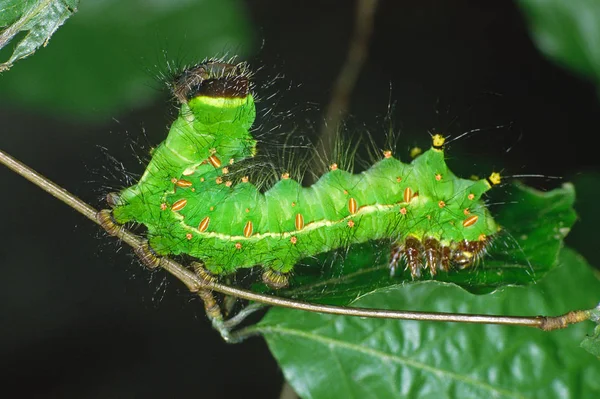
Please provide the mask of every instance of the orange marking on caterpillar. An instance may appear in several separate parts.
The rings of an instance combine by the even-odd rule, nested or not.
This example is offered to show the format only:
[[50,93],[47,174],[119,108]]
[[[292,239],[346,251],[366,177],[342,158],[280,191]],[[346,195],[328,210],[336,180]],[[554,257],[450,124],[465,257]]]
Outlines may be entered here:
[[177,181],[177,178],[173,177],[175,178],[171,178],[171,181],[174,185]]
[[384,158],[388,159],[392,157],[392,152],[388,150],[384,151],[383,152]]
[[281,175],[281,179],[286,180],[290,178],[290,174],[287,172],[286,172]]
[[179,200],[178,200],[171,206],[171,210],[174,211],[179,211],[185,207],[187,203],[187,199],[181,199]]
[[245,176],[241,178],[241,182],[244,183],[248,183],[249,179],[249,177],[247,176]]
[[242,246],[242,244],[238,242],[238,243],[235,244],[235,248],[239,250],[241,250]]
[[233,165],[234,161],[235,162],[233,158],[232,157],[229,161],[229,164],[232,165]]
[[478,238],[479,241],[485,241],[487,240],[487,236],[484,234],[480,234]]
[[440,175],[439,173],[435,175],[436,182],[437,181],[441,181],[442,179],[441,173]]
[[210,221],[210,216],[209,218],[208,216],[203,219],[202,220],[199,225],[198,228],[199,231],[202,232],[206,231],[209,225]]
[[216,180],[216,184],[218,185],[223,183],[223,179],[221,177],[217,177]]
[[227,174],[229,173],[229,169],[227,167],[223,167],[225,168],[222,168],[222,174]]
[[355,214],[357,210],[358,207],[357,202],[354,198],[350,198],[348,202],[348,209],[351,214]]
[[186,238],[187,240],[191,240],[193,236],[192,235],[191,233],[186,233]]
[[353,228],[355,226],[355,222],[353,220],[349,220],[347,224],[349,228]]
[[200,182],[204,182],[205,180],[204,176],[203,178],[202,176],[200,179]]
[[290,241],[294,246],[297,242],[297,237],[293,236],[290,239]]
[[214,155],[209,156],[208,160],[213,167],[218,168],[221,166],[221,161],[217,156],[213,154]]
[[338,169],[338,165],[335,163],[334,163],[329,166],[329,167],[331,171],[334,171]]
[[184,188],[190,187],[192,186],[192,182],[187,180],[181,179],[174,181],[174,184],[179,187]]
[[478,216],[476,215],[472,215],[465,219],[462,224],[463,224],[464,227],[468,227],[473,225],[477,222],[478,218]]
[[230,181],[226,181],[225,185],[228,187],[231,187],[232,186],[232,182]]
[[161,203],[160,208],[163,212],[165,210],[167,209],[167,204],[165,203]]
[[398,176],[397,178],[396,176],[396,180],[398,183],[402,181],[402,177]]
[[245,210],[246,213],[249,213],[250,211],[249,207],[248,209],[247,207]]
[[245,226],[243,230],[243,233],[245,237],[249,237],[252,235],[253,231],[253,225],[251,221],[248,221]]
[[414,194],[411,188],[410,187],[406,187],[403,194],[403,201],[407,203],[411,201],[414,196]]
[[291,205],[293,207],[297,206],[296,205],[296,202],[292,202]]
[[467,208],[466,207],[463,211],[463,212],[465,216],[470,214],[470,210]]
[[296,230],[302,230],[304,227],[304,219],[302,214],[296,214],[295,219],[295,224]]
[[399,212],[403,215],[406,215],[407,213],[407,209],[403,207],[402,207]]
[[469,201],[470,200],[473,200],[475,197],[476,196],[472,193],[471,192],[468,196]]
[[447,204],[443,201],[440,201],[439,200],[438,205],[440,208],[444,208],[446,205]]

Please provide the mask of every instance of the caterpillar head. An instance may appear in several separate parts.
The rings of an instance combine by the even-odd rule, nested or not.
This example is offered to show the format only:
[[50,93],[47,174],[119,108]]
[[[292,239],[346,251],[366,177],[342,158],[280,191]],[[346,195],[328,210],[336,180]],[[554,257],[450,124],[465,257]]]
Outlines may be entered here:
[[182,112],[191,113],[194,119],[206,124],[212,124],[224,121],[239,121],[247,130],[252,124],[255,117],[254,99],[250,93],[250,75],[246,63],[232,64],[220,61],[210,60],[186,69],[174,79],[170,86],[172,92],[182,105]]

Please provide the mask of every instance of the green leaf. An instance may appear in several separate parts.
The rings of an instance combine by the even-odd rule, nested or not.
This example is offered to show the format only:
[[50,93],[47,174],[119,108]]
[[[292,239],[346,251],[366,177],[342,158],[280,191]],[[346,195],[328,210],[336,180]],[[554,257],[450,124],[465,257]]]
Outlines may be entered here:
[[[600,397],[600,361],[577,347],[578,343],[590,328],[590,323],[581,323],[559,331],[547,332],[527,327],[383,320],[326,315],[273,307],[255,329],[264,335],[270,349],[282,368],[286,378],[302,398],[397,398],[401,397],[414,398],[589,398]],[[600,298],[600,283],[584,259],[572,250],[564,249],[560,257],[560,265],[537,284],[527,287],[506,287],[489,295],[473,295],[454,285],[435,282],[423,282],[376,292],[353,302],[353,306],[373,308],[511,315],[558,315],[574,309],[588,309],[594,307]]]
[[[503,229],[478,267],[470,269],[437,274],[435,280],[454,283],[474,293],[488,293],[505,285],[523,285],[534,283],[555,267],[558,254],[564,238],[577,218],[573,208],[575,194],[572,184],[566,184],[561,188],[548,192],[541,192],[522,185],[510,185],[502,195],[502,205],[493,211]],[[400,286],[412,281],[409,271],[399,271],[392,279],[389,274],[389,242],[356,246],[343,256],[324,256],[304,262],[295,269],[290,290],[277,291],[278,295],[315,302],[345,305],[362,296],[383,289]],[[426,273],[424,279],[431,279]]]
[[242,57],[251,51],[254,37],[248,17],[240,0],[199,1],[145,0],[92,0],[81,3],[76,16],[58,32],[59,37],[52,42],[52,51],[41,51],[12,70],[8,78],[0,77],[0,96],[12,105],[61,118],[105,121],[153,103],[166,92],[160,74],[171,75],[170,68],[177,69],[185,64],[198,62],[207,57],[230,53]]
[[600,37],[600,2],[596,0],[519,0],[518,2],[526,18],[534,41],[539,49],[549,58],[560,64],[592,79],[600,85],[600,47],[598,41]]
[[17,61],[31,55],[41,46],[46,45],[54,33],[76,10],[79,0],[1,0],[0,4],[0,25],[4,28],[0,33],[0,49],[10,42],[19,32],[28,32],[16,45],[10,58],[5,62],[0,64],[0,72],[7,70]]
[[600,325],[595,327],[594,333],[590,336],[586,337],[581,343],[581,347],[597,357],[600,358]]

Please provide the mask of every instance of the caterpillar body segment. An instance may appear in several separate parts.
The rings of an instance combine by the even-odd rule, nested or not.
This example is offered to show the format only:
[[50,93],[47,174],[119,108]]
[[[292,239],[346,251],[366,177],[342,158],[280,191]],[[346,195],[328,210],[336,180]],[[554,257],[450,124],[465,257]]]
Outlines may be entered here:
[[384,152],[381,159],[364,172],[356,175],[334,166],[310,187],[304,187],[287,175],[263,193],[246,177],[240,179],[230,174],[229,166],[256,154],[256,142],[249,132],[255,117],[254,101],[249,89],[245,67],[211,62],[195,67],[174,82],[173,92],[182,103],[179,115],[170,130],[167,139],[155,149],[148,167],[138,183],[111,197],[114,220],[119,223],[134,221],[147,226],[149,245],[157,255],[186,254],[201,260],[207,271],[214,274],[224,274],[259,265],[265,268],[262,280],[276,289],[287,285],[287,275],[302,258],[371,240],[390,239],[395,242],[389,264],[393,271],[402,261],[417,279],[424,267],[432,274],[455,267],[464,268],[477,261],[499,229],[480,197],[492,187],[487,179],[475,181],[457,178],[448,168],[444,159],[443,136],[433,136],[433,146],[408,164],[396,159],[390,151]]

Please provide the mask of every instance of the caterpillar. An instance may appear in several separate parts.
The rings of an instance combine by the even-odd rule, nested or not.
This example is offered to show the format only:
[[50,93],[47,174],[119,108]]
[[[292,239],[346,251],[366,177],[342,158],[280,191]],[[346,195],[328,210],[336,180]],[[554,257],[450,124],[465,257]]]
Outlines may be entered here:
[[113,211],[102,216],[102,223],[111,228],[131,221],[147,226],[148,245],[140,256],[148,265],[157,265],[158,256],[184,254],[200,260],[208,275],[226,275],[242,268],[263,267],[262,280],[273,289],[287,287],[291,270],[301,259],[347,246],[382,239],[392,240],[389,264],[392,274],[401,264],[409,269],[413,278],[421,278],[424,269],[434,276],[437,272],[470,267],[483,257],[490,243],[501,229],[485,206],[482,195],[501,180],[497,172],[486,179],[470,180],[457,177],[449,170],[444,157],[445,138],[441,134],[432,135],[432,147],[408,163],[403,163],[389,150],[382,151],[380,158],[368,169],[355,175],[334,163],[312,186],[305,187],[285,172],[271,188],[262,191],[247,177],[231,172],[237,166],[257,155],[257,142],[250,132],[256,115],[250,72],[245,63],[234,64],[218,60],[209,60],[182,71],[169,86],[180,105],[179,114],[173,123],[165,140],[151,152],[151,160],[137,183],[107,197]]

